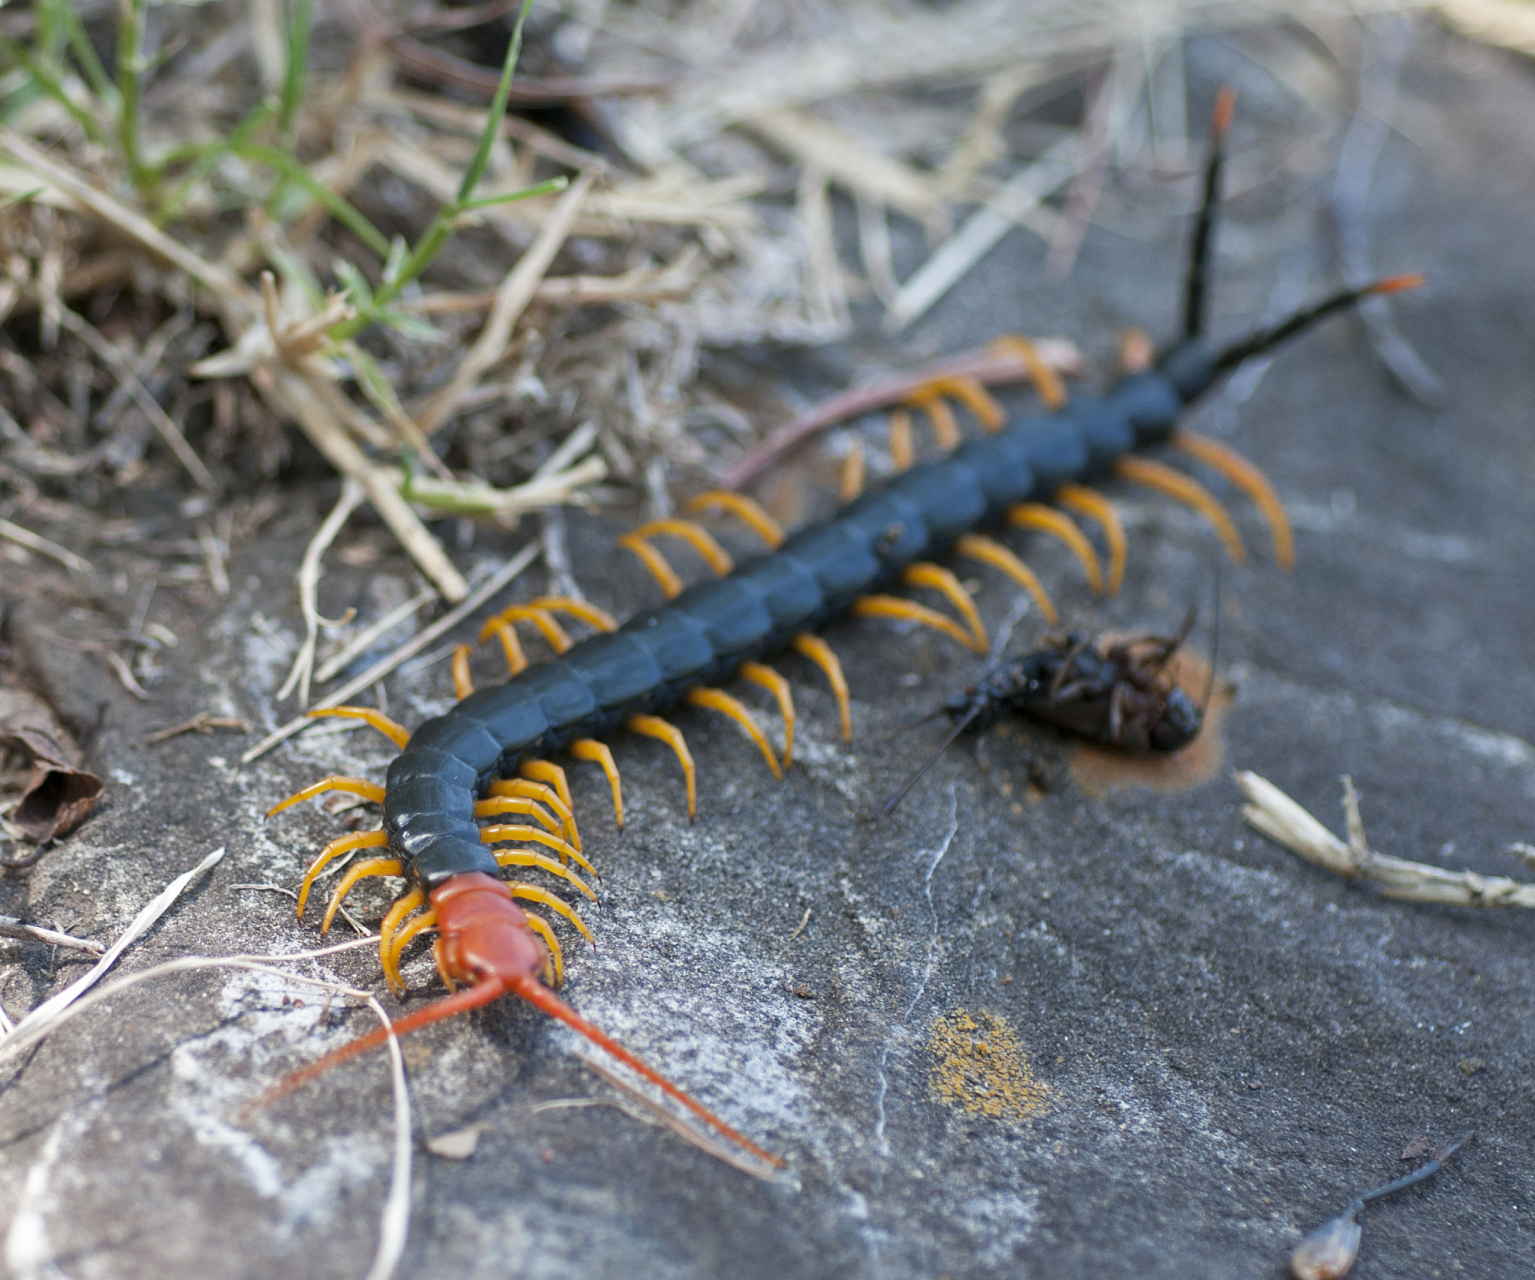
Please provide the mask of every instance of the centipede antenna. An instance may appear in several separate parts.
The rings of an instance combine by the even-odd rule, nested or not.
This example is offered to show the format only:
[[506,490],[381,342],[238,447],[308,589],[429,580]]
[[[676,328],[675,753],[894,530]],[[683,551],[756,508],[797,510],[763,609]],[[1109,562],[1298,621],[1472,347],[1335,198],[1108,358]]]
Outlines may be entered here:
[[1310,307],[1297,312],[1287,319],[1223,350],[1216,360],[1216,371],[1225,371],[1236,367],[1246,360],[1281,343],[1325,318],[1350,307],[1367,297],[1385,295],[1417,288],[1423,284],[1425,278],[1417,273],[1381,279],[1361,288],[1341,291]]
[[1188,338],[1196,338],[1203,332],[1209,286],[1211,250],[1220,203],[1220,177],[1224,159],[1224,145],[1235,105],[1235,91],[1229,86],[1223,86],[1218,93],[1212,117],[1211,134],[1211,149],[1205,172],[1203,200],[1193,233],[1186,293],[1184,334]]
[[[978,702],[952,729],[942,742],[910,777],[897,793],[892,796],[877,813],[876,819],[883,819],[895,810],[908,794],[957,738],[977,717],[985,707],[985,702]],[[937,717],[939,712],[923,718],[918,724]]]

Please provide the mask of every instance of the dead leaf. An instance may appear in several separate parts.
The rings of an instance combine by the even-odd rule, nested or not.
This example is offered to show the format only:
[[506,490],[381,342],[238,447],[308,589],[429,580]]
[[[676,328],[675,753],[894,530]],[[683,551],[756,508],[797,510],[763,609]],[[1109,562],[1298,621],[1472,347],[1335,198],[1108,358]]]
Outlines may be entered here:
[[0,687],[0,744],[24,752],[30,759],[33,771],[25,784],[20,801],[9,815],[11,822],[31,839],[41,843],[69,832],[87,816],[103,789],[102,779],[83,769],[81,752],[45,702],[27,690]]

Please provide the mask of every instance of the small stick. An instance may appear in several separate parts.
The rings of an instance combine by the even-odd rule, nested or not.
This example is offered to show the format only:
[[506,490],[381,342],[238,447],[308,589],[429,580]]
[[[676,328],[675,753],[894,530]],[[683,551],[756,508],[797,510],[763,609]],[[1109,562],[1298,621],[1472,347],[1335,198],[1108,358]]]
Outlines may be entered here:
[[[721,482],[723,488],[737,490],[785,453],[829,425],[900,402],[923,385],[940,378],[969,377],[985,385],[1002,385],[1029,381],[1029,372],[1020,358],[1010,352],[999,353],[981,349],[952,356],[904,373],[841,393],[796,420],[780,428],[726,472]],[[1084,369],[1082,353],[1067,339],[1048,339],[1035,342],[1036,350],[1044,364],[1071,377]]]
[[60,932],[24,922],[15,917],[0,916],[0,936],[43,942],[52,945],[85,952],[100,956],[106,949],[105,944],[91,940],[79,938]]
[[315,649],[322,620],[318,612],[317,594],[323,556],[341,531],[350,515],[364,499],[364,489],[355,478],[348,476],[343,479],[342,491],[335,505],[311,539],[302,558],[298,576],[299,596],[306,634],[286,680],[276,695],[277,702],[286,699],[298,685],[300,710],[307,708],[314,663]]
[[1344,775],[1344,802],[1351,838],[1345,845],[1300,805],[1261,776],[1241,770],[1233,776],[1249,803],[1243,809],[1243,818],[1259,832],[1308,861],[1347,878],[1365,879],[1380,884],[1385,897],[1401,900],[1487,908],[1510,906],[1535,908],[1535,885],[1503,877],[1485,877],[1469,871],[1460,873],[1371,851],[1365,842],[1357,797],[1350,778]]
[[144,739],[144,745],[153,745],[188,732],[195,732],[206,735],[218,730],[226,730],[243,733],[249,732],[251,727],[248,721],[235,717],[222,717],[204,709],[182,723],[158,730]]
[[435,589],[428,587],[416,596],[385,615],[358,633],[341,651],[325,662],[315,671],[313,678],[315,682],[324,683],[346,667],[357,655],[365,650],[380,637],[408,618],[423,606],[438,597]]
[[0,518],[0,537],[55,559],[73,571],[84,576],[92,576],[95,570],[89,562],[59,545],[7,520]]

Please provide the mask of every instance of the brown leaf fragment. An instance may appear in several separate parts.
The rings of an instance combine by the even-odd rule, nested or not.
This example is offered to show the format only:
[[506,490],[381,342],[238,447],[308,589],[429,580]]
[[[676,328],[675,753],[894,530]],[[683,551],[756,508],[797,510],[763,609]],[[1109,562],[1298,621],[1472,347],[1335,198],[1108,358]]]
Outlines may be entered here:
[[102,779],[83,768],[79,749],[45,702],[25,689],[0,688],[0,745],[18,751],[30,758],[32,771],[24,785],[20,801],[9,815],[10,821],[30,839],[42,843],[69,832],[87,816],[103,789]]
[[1399,1159],[1403,1161],[1410,1161],[1419,1160],[1430,1152],[1431,1145],[1428,1139],[1420,1136],[1412,1140],[1404,1149]]

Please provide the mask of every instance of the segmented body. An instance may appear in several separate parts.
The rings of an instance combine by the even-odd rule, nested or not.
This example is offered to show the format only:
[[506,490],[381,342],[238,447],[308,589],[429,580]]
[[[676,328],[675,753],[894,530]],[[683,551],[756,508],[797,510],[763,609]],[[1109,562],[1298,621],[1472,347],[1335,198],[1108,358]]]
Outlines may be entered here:
[[856,600],[898,582],[907,566],[944,554],[961,535],[1001,521],[1020,503],[1049,501],[1062,486],[1100,476],[1128,453],[1167,442],[1183,410],[1215,377],[1216,359],[1199,338],[1176,347],[1156,368],[1125,378],[1102,397],[1080,398],[1058,413],[1030,417],[989,436],[966,442],[942,461],[919,466],[841,509],[834,518],[796,533],[774,552],[750,559],[723,578],[695,585],[659,609],[636,616],[615,632],[594,636],[549,662],[530,668],[498,687],[479,691],[416,730],[388,771],[383,804],[389,848],[416,883],[429,890],[457,874],[498,871],[493,853],[481,840],[474,806],[495,778],[514,774],[521,760],[556,754],[573,740],[603,736],[640,714],[662,714],[678,704],[690,689],[715,684],[746,662],[785,648],[799,633],[819,630],[843,615]]

